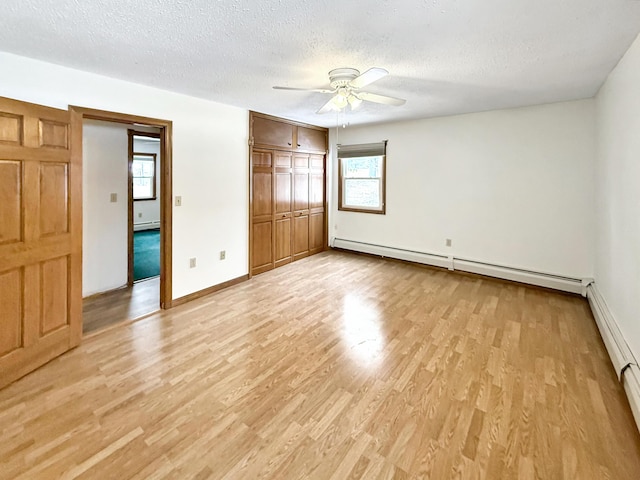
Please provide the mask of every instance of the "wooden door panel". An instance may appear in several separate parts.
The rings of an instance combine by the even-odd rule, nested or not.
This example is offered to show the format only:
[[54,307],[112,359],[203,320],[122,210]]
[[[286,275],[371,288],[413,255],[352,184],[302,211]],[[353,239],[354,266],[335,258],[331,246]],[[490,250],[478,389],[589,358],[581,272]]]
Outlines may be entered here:
[[309,176],[307,172],[302,173],[297,171],[294,174],[294,211],[307,210],[309,207]]
[[81,189],[72,182],[81,183],[81,155],[71,156],[71,117],[69,112],[7,99],[0,98],[0,243],[0,330],[2,337],[0,344],[0,387],[4,386],[78,344],[81,337],[82,321],[81,309],[82,303],[80,284],[81,274]]
[[294,217],[294,260],[307,256],[309,252],[309,215],[302,215],[300,216]]
[[275,155],[275,168],[290,168],[292,163],[292,154],[289,152],[275,152],[274,157]]
[[17,161],[0,161],[0,245],[18,242],[22,241],[22,214],[21,210],[22,200],[22,185],[21,162]]
[[272,174],[269,172],[254,172],[253,177],[253,217],[258,217],[264,215],[272,215],[272,198],[273,194],[272,187]]
[[276,199],[276,204],[275,211],[276,215],[290,212],[292,211],[291,192],[291,173],[275,173],[276,191],[275,195]]
[[275,265],[276,267],[290,262],[292,257],[291,246],[291,218],[284,218],[282,219],[276,220],[275,224],[276,228],[275,233],[276,240],[275,241]]
[[67,256],[50,260],[41,263],[41,271],[40,275],[41,287],[40,289],[42,297],[41,302],[42,312],[47,312],[41,316],[40,323],[40,331],[41,335],[45,335],[69,324],[68,305],[68,279],[67,277],[69,269]]
[[325,156],[323,155],[310,155],[310,166],[312,169],[319,170],[324,170],[324,160]]
[[252,160],[253,166],[257,166],[272,167],[272,153],[270,152],[258,151],[254,150],[252,156]]
[[68,215],[69,211],[68,207],[69,173],[68,164],[50,163],[45,163],[40,166],[40,203],[39,207],[40,223],[40,236],[44,237],[52,235],[57,235],[68,232],[69,220]]
[[23,131],[23,120],[22,116],[9,113],[1,112],[0,115],[0,143],[19,145],[22,145]]
[[262,145],[288,148],[292,148],[294,126],[288,123],[278,121],[255,116],[253,118],[252,134],[255,145]]
[[309,216],[309,246],[310,254],[313,254],[323,250],[324,246],[324,212],[319,213],[314,213]]
[[272,220],[259,223],[254,223],[252,227],[252,273],[255,274],[263,272],[273,268],[273,260],[272,256],[273,252],[272,233]]
[[39,137],[40,147],[58,148],[65,149],[69,149],[69,124],[67,123],[49,120],[40,119],[39,126]]
[[309,167],[309,155],[303,154],[297,154],[295,155],[294,156],[294,167],[299,168],[303,168],[305,169]]
[[318,208],[323,208],[324,204],[324,173],[314,173],[316,172],[310,174],[310,193],[309,206],[311,209]]
[[0,274],[0,317],[2,320],[2,335],[0,335],[0,356],[7,354],[21,347],[23,338],[21,298],[23,281],[22,276],[22,269],[15,269]]
[[297,130],[297,147],[302,150],[313,151],[318,151],[322,152],[326,151],[327,145],[326,134],[326,130],[313,129],[299,126]]

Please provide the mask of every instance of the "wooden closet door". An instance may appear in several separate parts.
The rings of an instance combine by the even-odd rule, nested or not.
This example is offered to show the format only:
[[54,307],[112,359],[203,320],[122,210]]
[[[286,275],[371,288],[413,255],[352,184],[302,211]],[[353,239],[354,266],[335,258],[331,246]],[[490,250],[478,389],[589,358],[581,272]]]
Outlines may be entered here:
[[271,151],[252,150],[252,177],[251,210],[252,222],[251,263],[252,274],[257,274],[272,269],[274,264],[273,259],[273,176],[273,155]]
[[289,152],[274,152],[275,162],[274,172],[275,194],[275,210],[274,217],[275,239],[275,268],[292,261],[292,154]]
[[293,259],[296,260],[309,255],[309,154],[294,154],[293,159],[294,163],[293,174],[294,209],[293,240]]
[[326,235],[325,230],[325,167],[325,155],[310,155],[309,186],[310,195],[309,202],[309,253],[313,254],[321,252],[324,248]]
[[0,387],[8,384],[79,344],[82,335],[81,250],[82,221],[81,210],[81,154],[71,155],[71,116],[69,112],[17,101],[0,97]]

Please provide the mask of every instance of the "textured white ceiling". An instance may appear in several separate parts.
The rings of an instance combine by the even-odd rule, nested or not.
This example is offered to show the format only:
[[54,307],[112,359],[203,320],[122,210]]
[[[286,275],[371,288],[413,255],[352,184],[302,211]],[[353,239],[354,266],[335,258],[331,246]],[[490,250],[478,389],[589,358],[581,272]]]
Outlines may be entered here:
[[320,87],[328,84],[327,71],[339,67],[354,67],[363,71],[372,66],[384,67],[392,73],[365,90],[408,99],[403,107],[366,104],[346,117],[351,124],[429,117],[592,97],[640,31],[640,1],[628,0],[317,0],[227,0],[59,0],[53,1],[23,0],[0,3],[0,50],[318,125],[336,126],[336,114],[318,115],[314,113],[328,98],[326,94],[273,90],[271,86]]

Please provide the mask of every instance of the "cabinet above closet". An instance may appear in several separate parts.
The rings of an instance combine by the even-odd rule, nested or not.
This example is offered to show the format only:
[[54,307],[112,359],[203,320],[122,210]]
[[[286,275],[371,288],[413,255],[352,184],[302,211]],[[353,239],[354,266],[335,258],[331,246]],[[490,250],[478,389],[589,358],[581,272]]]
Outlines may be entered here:
[[298,123],[285,120],[254,112],[250,113],[250,145],[255,146],[300,152],[321,153],[326,153],[327,149],[327,129]]

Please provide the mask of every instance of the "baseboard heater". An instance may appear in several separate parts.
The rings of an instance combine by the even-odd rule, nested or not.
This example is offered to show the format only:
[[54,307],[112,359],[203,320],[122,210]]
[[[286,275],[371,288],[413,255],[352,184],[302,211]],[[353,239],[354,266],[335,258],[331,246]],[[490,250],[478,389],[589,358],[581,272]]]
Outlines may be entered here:
[[160,221],[152,221],[148,222],[144,222],[136,223],[134,225],[134,231],[138,231],[155,229],[159,229],[160,227]]
[[498,265],[455,257],[384,246],[338,238],[334,238],[331,247],[335,248],[365,253],[439,267],[484,275],[554,289],[586,296],[586,287],[593,279],[580,279]]
[[640,368],[620,329],[618,324],[598,289],[596,284],[592,283],[587,288],[587,297],[597,325],[606,348],[617,375],[623,386],[638,428],[640,429]]

